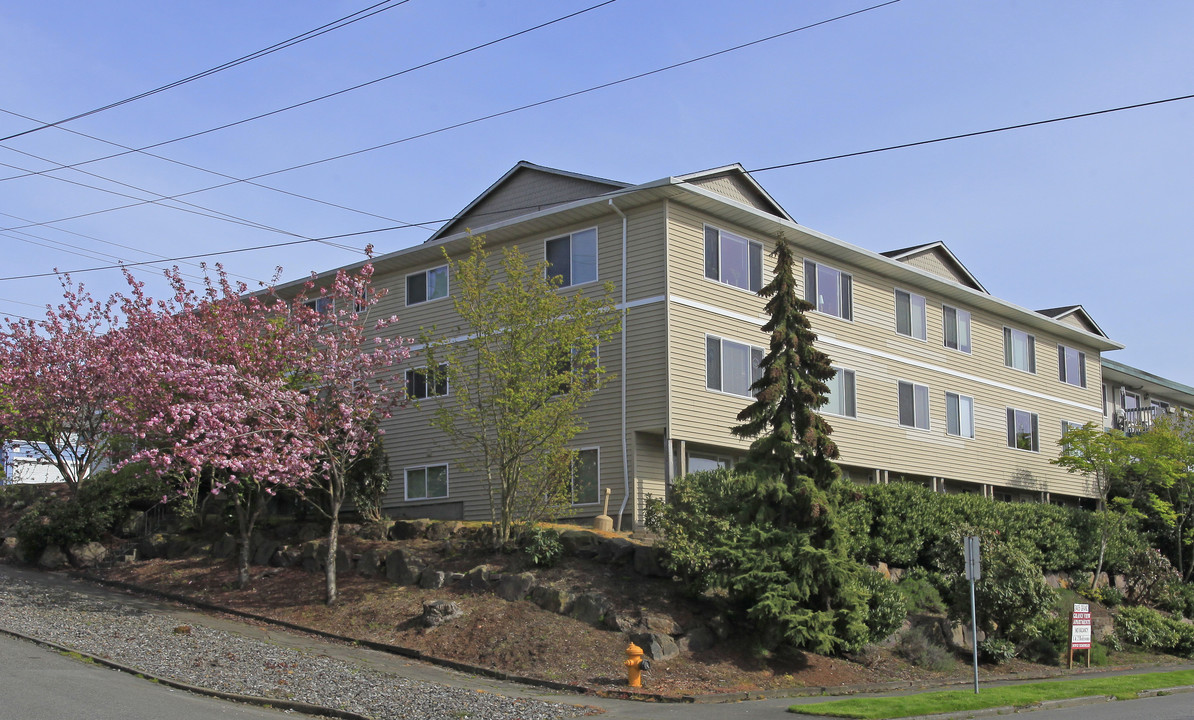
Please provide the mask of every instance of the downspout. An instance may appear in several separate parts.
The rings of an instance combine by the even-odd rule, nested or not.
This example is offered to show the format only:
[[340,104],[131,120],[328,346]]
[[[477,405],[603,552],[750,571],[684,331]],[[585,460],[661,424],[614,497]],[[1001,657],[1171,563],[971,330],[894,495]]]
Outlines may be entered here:
[[621,337],[620,410],[621,446],[624,489],[622,502],[618,513],[617,530],[621,531],[622,518],[629,499],[630,489],[627,438],[627,403],[626,399],[627,357],[627,329],[626,325],[627,313],[627,239],[628,223],[626,215],[615,205],[612,198],[607,203],[622,218],[621,265],[621,306],[622,310]]

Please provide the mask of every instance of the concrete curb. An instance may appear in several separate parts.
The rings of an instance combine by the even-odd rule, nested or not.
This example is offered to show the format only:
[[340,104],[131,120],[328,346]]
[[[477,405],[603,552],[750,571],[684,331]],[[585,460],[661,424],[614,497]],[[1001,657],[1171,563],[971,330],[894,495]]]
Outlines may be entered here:
[[281,698],[267,698],[226,692],[189,684],[160,676],[73,648],[0,627],[0,633],[63,653],[78,655],[100,665],[163,685],[195,694],[252,705],[301,712],[309,715],[338,718],[340,720],[373,720],[368,717],[348,711],[329,708]]

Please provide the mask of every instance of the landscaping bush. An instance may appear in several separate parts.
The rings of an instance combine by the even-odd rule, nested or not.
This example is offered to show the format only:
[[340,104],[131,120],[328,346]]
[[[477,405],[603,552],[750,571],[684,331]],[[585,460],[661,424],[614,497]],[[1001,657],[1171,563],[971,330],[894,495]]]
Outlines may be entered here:
[[978,647],[979,655],[980,659],[984,662],[996,664],[1002,664],[1009,661],[1016,656],[1016,645],[1009,640],[998,638],[989,638],[979,642]]
[[864,567],[859,570],[857,582],[862,593],[866,598],[868,612],[865,621],[869,635],[868,642],[880,642],[888,638],[902,626],[908,614],[905,598],[896,585],[876,571]]
[[1176,581],[1169,583],[1158,603],[1158,608],[1189,619],[1194,619],[1194,584]]
[[[983,576],[975,585],[976,605],[983,610],[979,614],[979,628],[985,632],[988,638],[1008,640],[1013,646],[1013,653],[1040,635],[1040,627],[1051,617],[1057,600],[1055,591],[1046,584],[1039,569],[1019,547],[1005,543],[988,541],[982,544],[983,562]],[[952,592],[951,617],[960,622],[970,619],[969,583],[959,575]]]
[[935,583],[930,580],[926,572],[918,568],[913,568],[899,583],[897,587],[904,596],[908,612],[915,614],[946,614],[946,607],[944,601]]
[[534,526],[523,535],[523,550],[532,564],[541,567],[552,567],[559,561],[563,554],[564,550],[558,530]]
[[1157,607],[1170,593],[1170,586],[1180,583],[1180,577],[1169,561],[1158,549],[1144,548],[1130,554],[1123,572],[1127,585],[1127,597],[1132,603]]
[[1145,607],[1124,607],[1117,614],[1115,620],[1115,635],[1122,641],[1145,649],[1176,654],[1187,657],[1194,655],[1194,626],[1166,616],[1155,610]]
[[938,672],[944,672],[950,670],[954,664],[954,659],[949,651],[944,647],[934,642],[921,627],[913,627],[901,635],[894,649],[895,653],[918,667]]
[[369,448],[368,454],[353,465],[346,475],[346,485],[349,499],[363,521],[369,523],[379,523],[383,521],[381,507],[391,479],[388,457],[384,449],[381,437],[377,436]]

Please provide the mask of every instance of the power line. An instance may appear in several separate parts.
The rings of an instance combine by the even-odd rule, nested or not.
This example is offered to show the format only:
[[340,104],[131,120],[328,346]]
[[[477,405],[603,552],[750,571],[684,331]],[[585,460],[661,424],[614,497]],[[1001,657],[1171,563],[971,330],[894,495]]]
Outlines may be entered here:
[[[475,118],[366,148],[292,166],[277,170],[169,196],[162,199],[176,199],[317,165],[378,150],[542,106],[579,96],[647,77],[716,57],[878,9],[901,2],[901,0],[889,0],[879,4],[751,41],[651,70],[517,107]],[[47,224],[125,209],[145,204],[151,201],[145,201],[101,210],[43,223]]]
[[26,130],[1,138],[0,143],[89,116],[177,87],[270,54],[351,24],[404,4],[410,0],[399,0],[392,5],[393,0],[385,0],[341,18],[244,56],[145,92],[50,123]]

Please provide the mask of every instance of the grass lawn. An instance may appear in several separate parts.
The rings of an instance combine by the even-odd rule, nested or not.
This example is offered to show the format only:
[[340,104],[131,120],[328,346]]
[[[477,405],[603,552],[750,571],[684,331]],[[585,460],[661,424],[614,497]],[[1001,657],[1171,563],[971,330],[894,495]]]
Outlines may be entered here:
[[1194,684],[1194,669],[1168,672],[1103,678],[1082,678],[980,689],[980,694],[975,695],[973,689],[932,692],[898,697],[864,698],[790,706],[789,712],[812,715],[868,719],[899,718],[912,716],[964,711],[1003,706],[1022,706],[1048,700],[1056,700],[1095,695],[1108,695],[1120,700],[1135,698],[1140,691]]

